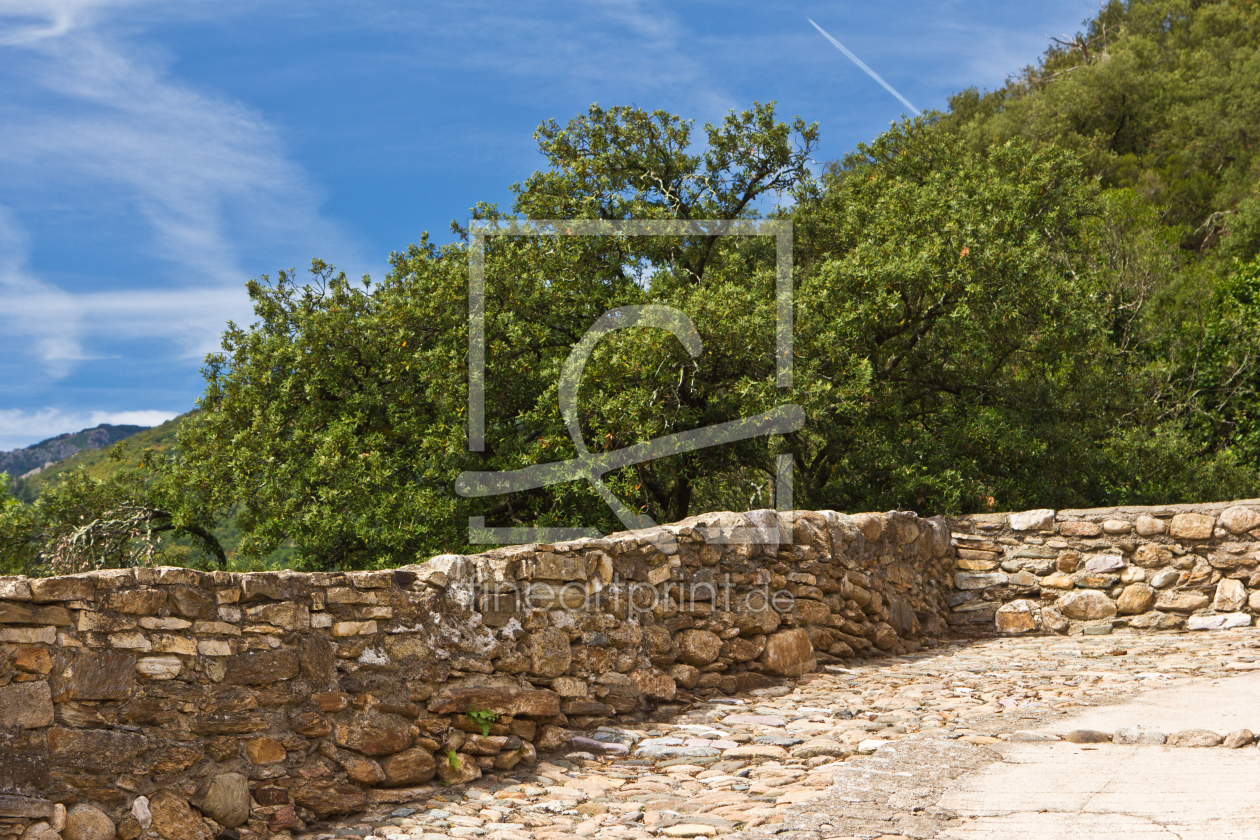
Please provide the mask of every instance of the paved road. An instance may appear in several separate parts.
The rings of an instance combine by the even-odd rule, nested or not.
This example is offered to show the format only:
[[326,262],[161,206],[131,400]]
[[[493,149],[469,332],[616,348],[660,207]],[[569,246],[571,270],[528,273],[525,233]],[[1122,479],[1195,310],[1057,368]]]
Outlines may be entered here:
[[[959,780],[939,801],[940,806],[974,818],[937,836],[945,840],[994,840],[1017,837],[1021,840],[1079,840],[1090,838],[1176,838],[1180,840],[1254,840],[1260,836],[1260,748],[1235,749],[1102,744],[1084,745],[1053,743],[1008,743],[993,747],[1003,759]],[[1223,734],[1242,728],[1260,729],[1260,672],[1228,678],[1196,680],[1171,688],[1149,690],[1131,700],[1064,718],[1042,732],[1088,729],[1112,732],[1122,727],[1137,726],[1166,733],[1203,728]]]

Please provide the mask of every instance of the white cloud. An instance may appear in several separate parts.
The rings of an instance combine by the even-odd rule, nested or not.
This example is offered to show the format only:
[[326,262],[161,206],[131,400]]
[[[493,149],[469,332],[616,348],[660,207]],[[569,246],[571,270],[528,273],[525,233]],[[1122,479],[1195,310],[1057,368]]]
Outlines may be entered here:
[[0,452],[21,448],[64,433],[73,433],[102,424],[156,426],[177,416],[176,412],[152,410],[110,412],[106,411],[65,411],[53,408],[31,411],[8,409],[0,409]]
[[110,206],[140,217],[148,225],[148,252],[171,266],[167,278],[149,278],[143,289],[130,277],[107,278],[100,289],[84,292],[48,282],[28,267],[28,248],[20,225],[21,207],[0,208],[0,331],[26,337],[52,377],[65,376],[79,361],[111,354],[110,343],[121,339],[155,339],[170,343],[178,356],[193,359],[216,347],[227,319],[248,320],[251,311],[242,283],[259,272],[245,267],[249,249],[307,256],[320,253],[342,262],[358,263],[357,247],[319,212],[320,196],[303,171],[291,162],[275,130],[262,117],[238,103],[182,84],[136,47],[110,36],[104,11],[110,3],[67,0],[0,0],[0,57],[17,62],[42,94],[7,113],[0,163],[13,177],[88,196],[82,208]]

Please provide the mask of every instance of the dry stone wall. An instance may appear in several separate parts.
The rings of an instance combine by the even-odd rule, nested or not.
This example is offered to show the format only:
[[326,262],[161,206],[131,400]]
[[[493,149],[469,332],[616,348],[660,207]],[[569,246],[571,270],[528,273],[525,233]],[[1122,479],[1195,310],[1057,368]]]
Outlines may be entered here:
[[0,578],[0,835],[35,840],[199,840],[286,835],[317,819],[362,810],[378,789],[414,786],[437,777],[453,784],[512,767],[565,744],[572,732],[624,717],[668,716],[696,693],[746,691],[870,649],[903,652],[946,627],[954,566],[948,523],[904,513],[760,512],[706,515],[661,528],[563,544],[504,548],[473,556],[446,555],[397,570],[353,573],[205,573],[179,568],[137,568],[44,579]]
[[973,515],[952,520],[952,542],[957,551],[950,619],[951,625],[993,628],[1005,633],[1046,632],[1104,634],[1121,625],[1146,630],[1205,630],[1249,626],[1260,611],[1260,499],[1225,503],[1155,507],[1130,507]]

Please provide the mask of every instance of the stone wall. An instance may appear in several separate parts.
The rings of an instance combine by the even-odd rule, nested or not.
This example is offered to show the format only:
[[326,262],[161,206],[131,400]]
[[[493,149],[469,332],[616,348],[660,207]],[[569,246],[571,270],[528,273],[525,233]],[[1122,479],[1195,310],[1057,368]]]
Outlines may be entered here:
[[573,730],[603,725],[621,716],[668,716],[695,695],[753,689],[871,649],[901,652],[945,628],[954,562],[947,523],[907,514],[759,513],[707,515],[662,528],[564,544],[505,548],[470,557],[446,555],[396,570],[354,573],[204,573],[180,568],[137,568],[44,579],[0,578],[0,835],[36,840],[211,839],[227,828],[246,838],[284,835],[322,817],[359,811],[383,788],[411,787],[436,777],[454,784],[514,766],[565,744]]
[[1260,608],[1260,499],[1216,504],[1111,508],[972,515],[951,520],[952,540],[957,549],[950,625],[995,628],[1001,632],[1109,633],[1117,625],[1147,630],[1216,629],[1250,625]]

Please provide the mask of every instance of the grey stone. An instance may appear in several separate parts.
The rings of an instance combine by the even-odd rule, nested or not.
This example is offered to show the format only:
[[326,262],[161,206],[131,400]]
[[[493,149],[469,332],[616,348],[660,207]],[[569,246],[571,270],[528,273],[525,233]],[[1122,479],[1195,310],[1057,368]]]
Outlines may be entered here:
[[1192,615],[1187,621],[1187,630],[1215,630],[1249,626],[1251,622],[1251,616],[1245,613],[1238,612],[1210,615]]
[[27,728],[37,728],[51,726],[54,712],[50,685],[42,680],[37,682],[17,683],[0,687],[0,729]]
[[1251,530],[1260,525],[1260,514],[1250,508],[1239,506],[1233,506],[1220,513],[1219,524],[1225,528],[1232,534],[1239,535]]
[[1166,742],[1168,746],[1198,748],[1220,746],[1224,739],[1218,734],[1209,730],[1201,729],[1193,729],[1175,733],[1169,736]]
[[202,812],[217,822],[229,828],[234,828],[243,824],[248,820],[250,809],[250,792],[247,778],[239,773],[225,773],[215,776],[200,806]]
[[1180,576],[1179,570],[1170,568],[1166,568],[1155,573],[1150,582],[1151,586],[1158,590],[1166,589],[1176,583]]
[[1256,735],[1247,729],[1241,729],[1230,733],[1224,740],[1223,745],[1227,748],[1236,749],[1250,745],[1256,741]]
[[1211,600],[1207,595],[1200,592],[1184,591],[1162,592],[1157,600],[1156,607],[1161,610],[1189,613],[1207,607]]
[[1009,514],[1009,524],[1012,530],[1018,531],[1037,530],[1052,530],[1054,525],[1055,510],[1040,509]]
[[1116,744],[1129,745],[1161,745],[1165,743],[1167,737],[1164,733],[1154,730],[1144,729],[1140,727],[1127,727],[1117,730],[1112,737],[1112,742]]
[[1213,604],[1213,609],[1220,612],[1233,612],[1241,609],[1247,601],[1247,595],[1246,590],[1242,583],[1236,579],[1224,578],[1218,583]]
[[955,587],[962,590],[979,589],[1007,584],[1008,578],[1006,574],[996,573],[971,574],[967,573],[956,573],[954,577]]
[[1086,561],[1085,571],[1091,573],[1104,573],[1111,572],[1125,568],[1128,565],[1122,555],[1108,554],[1102,555],[1090,555]]

